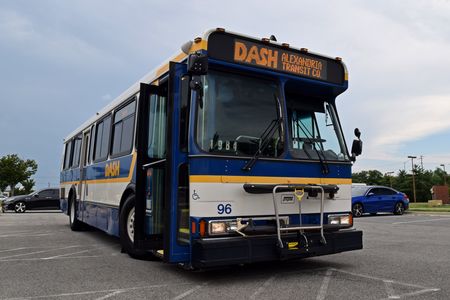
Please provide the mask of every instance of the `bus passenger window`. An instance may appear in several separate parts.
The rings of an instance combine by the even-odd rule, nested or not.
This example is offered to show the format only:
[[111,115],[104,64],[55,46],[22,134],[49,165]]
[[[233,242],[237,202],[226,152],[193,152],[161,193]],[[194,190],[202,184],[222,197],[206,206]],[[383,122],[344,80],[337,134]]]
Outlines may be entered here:
[[150,102],[149,111],[149,131],[148,148],[147,153],[150,158],[165,158],[166,152],[166,130],[167,108],[167,98],[165,97],[155,95],[151,95]]
[[78,135],[74,140],[73,158],[72,163],[72,167],[78,167],[80,162],[81,144],[81,135]]
[[109,135],[110,131],[111,123],[111,116],[108,116],[108,117],[104,119],[100,122],[97,125],[96,131],[95,152],[94,160],[97,161],[106,159],[108,154]]
[[72,141],[70,141],[66,143],[65,151],[64,168],[64,169],[68,169],[70,167],[71,163],[72,145]]
[[135,100],[116,112],[114,118],[113,133],[112,148],[111,155],[115,156],[123,154],[127,154],[131,151],[133,138],[134,129],[135,109]]

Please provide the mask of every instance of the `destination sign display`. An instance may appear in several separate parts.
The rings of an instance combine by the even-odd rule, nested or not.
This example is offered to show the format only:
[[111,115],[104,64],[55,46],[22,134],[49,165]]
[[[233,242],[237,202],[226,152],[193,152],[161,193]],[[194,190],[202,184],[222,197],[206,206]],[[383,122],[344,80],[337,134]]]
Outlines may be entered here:
[[243,38],[229,34],[216,32],[211,35],[208,40],[208,55],[213,58],[219,59],[231,62],[243,64],[270,69],[299,76],[340,84],[344,82],[344,71],[340,62],[316,55],[306,53],[296,50],[287,49],[276,45],[270,45],[265,43]]

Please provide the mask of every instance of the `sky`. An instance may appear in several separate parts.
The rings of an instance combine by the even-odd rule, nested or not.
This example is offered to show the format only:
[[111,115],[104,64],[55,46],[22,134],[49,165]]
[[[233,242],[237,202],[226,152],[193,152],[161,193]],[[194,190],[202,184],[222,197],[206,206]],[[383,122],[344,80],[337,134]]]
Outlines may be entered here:
[[198,1],[102,1],[98,0],[52,1],[0,0],[0,156],[15,153],[25,159],[35,159],[40,167],[34,178],[38,188],[58,185],[63,138],[143,76],[179,50],[182,44],[203,34],[207,29],[219,27],[257,37],[267,37],[274,34],[279,41],[335,57],[342,57],[349,71],[349,89],[338,97],[337,104],[347,143],[351,145],[355,126],[361,130],[364,144],[363,153],[354,164],[353,171],[376,169],[382,172],[405,170],[410,172],[411,164],[408,155],[421,156],[424,168],[433,170],[443,164],[450,170],[450,2],[446,0],[406,1],[385,0],[377,1]]

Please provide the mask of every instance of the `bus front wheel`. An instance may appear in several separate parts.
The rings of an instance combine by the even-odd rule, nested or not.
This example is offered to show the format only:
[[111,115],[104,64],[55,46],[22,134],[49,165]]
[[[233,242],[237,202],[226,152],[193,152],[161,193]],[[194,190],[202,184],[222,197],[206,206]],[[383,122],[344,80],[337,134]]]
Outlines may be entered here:
[[119,230],[120,239],[121,245],[124,251],[128,253],[131,257],[136,258],[142,258],[146,255],[145,251],[135,249],[134,244],[134,231],[135,209],[135,195],[130,195],[125,201],[120,211]]

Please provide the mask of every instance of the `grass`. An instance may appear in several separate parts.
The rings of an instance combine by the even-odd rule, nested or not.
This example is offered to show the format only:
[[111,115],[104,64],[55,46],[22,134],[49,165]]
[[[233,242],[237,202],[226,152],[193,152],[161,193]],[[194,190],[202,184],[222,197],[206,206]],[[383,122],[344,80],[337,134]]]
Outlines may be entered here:
[[428,203],[411,203],[410,201],[409,210],[409,211],[413,211],[420,212],[420,211],[425,212],[450,212],[450,205],[448,204],[436,207],[430,207],[429,208]]

